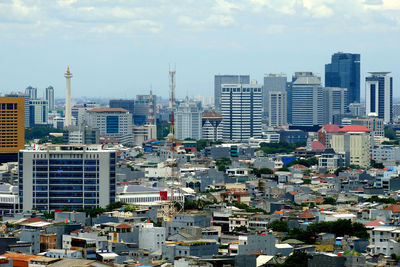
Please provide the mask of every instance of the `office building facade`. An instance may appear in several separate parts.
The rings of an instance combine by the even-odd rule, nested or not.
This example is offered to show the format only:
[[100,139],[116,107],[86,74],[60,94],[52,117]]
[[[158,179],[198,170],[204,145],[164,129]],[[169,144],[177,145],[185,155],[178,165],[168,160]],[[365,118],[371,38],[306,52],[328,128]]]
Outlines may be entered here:
[[287,85],[287,76],[284,74],[275,74],[271,73],[269,74],[264,76],[263,95],[263,108],[266,114],[269,110],[269,92],[272,91],[286,91]]
[[19,183],[20,209],[25,211],[36,209],[43,211],[47,211],[64,208],[77,209],[91,209],[100,207],[104,207],[109,204],[115,202],[115,174],[116,152],[111,150],[103,150],[101,146],[97,145],[88,146],[84,145],[49,145],[45,146],[38,146],[33,150],[21,150],[19,153]]
[[68,126],[64,128],[63,135],[63,143],[66,144],[99,144],[100,142],[100,138],[99,129],[90,127],[88,125],[82,124],[83,125],[75,126]]
[[29,119],[29,123],[31,127],[36,126],[41,126],[48,125],[48,113],[49,109],[48,102],[47,100],[37,99],[30,99],[29,102],[29,114],[30,118]]
[[25,139],[24,115],[25,111],[25,97],[0,97],[0,163],[9,162],[13,161],[16,162],[18,157],[18,152],[20,149],[24,149]]
[[134,113],[135,109],[134,108],[135,100],[119,99],[113,99],[109,101],[109,104],[110,108],[122,108],[128,110],[132,117],[133,118]]
[[201,139],[202,112],[199,106],[202,106],[197,102],[190,101],[186,97],[185,101],[180,103],[175,113],[175,138],[179,140],[183,140],[189,138],[197,140]]
[[213,141],[223,140],[222,139],[222,133],[223,127],[222,123],[223,117],[219,114],[213,111],[204,111],[202,114],[202,139]]
[[325,87],[324,89],[323,87],[324,95],[323,99],[324,103],[324,124],[331,124],[335,123],[334,119],[336,115],[337,116],[344,115],[347,109],[347,89],[343,88],[335,87]]
[[55,106],[54,89],[52,86],[50,86],[45,89],[45,100],[49,101],[48,102],[48,109],[50,110],[54,110]]
[[243,141],[247,142],[250,137],[254,137],[258,138],[261,137],[262,107],[262,86],[255,84],[223,84],[221,90],[221,112],[223,119],[223,140]]
[[[136,125],[142,125],[146,124],[147,116],[149,112],[150,95],[137,95],[134,103],[134,107],[133,122]],[[153,114],[156,114],[156,106],[157,102],[156,99],[156,95],[152,95],[153,103],[152,108],[153,106]]]
[[287,124],[287,94],[285,90],[279,91],[275,91],[269,90],[271,91],[268,91],[268,124],[269,126],[276,127]]
[[215,108],[217,111],[221,111],[221,89],[223,84],[249,84],[250,82],[250,75],[215,75],[214,78],[214,98]]
[[346,105],[350,104],[355,102],[360,103],[360,54],[343,53],[339,52],[332,55],[331,63],[325,65],[325,87],[336,87],[345,88],[348,90],[347,101]]
[[100,137],[103,137],[111,141],[129,145],[129,144],[133,144],[132,123],[132,117],[130,113],[125,109],[119,108],[95,108],[87,111],[86,114],[86,121],[89,127],[100,129],[99,130]]
[[22,92],[17,92],[13,93],[5,94],[5,97],[23,97],[24,99],[24,120],[25,128],[29,128],[30,127],[30,123],[29,104],[29,96]]
[[293,78],[294,82],[293,80],[291,87],[291,93],[292,97],[291,102],[292,124],[294,125],[303,126],[320,125],[324,124],[323,89],[321,85],[321,81],[320,77],[315,75],[311,72],[296,72]]
[[393,95],[393,78],[387,75],[391,72],[369,72],[370,76],[366,78],[366,115],[368,116],[373,113],[376,114],[379,118],[383,119],[386,124],[392,121]]
[[37,88],[33,88],[32,86],[28,86],[25,90],[25,94],[29,96],[29,99],[35,99],[39,98],[37,96]]

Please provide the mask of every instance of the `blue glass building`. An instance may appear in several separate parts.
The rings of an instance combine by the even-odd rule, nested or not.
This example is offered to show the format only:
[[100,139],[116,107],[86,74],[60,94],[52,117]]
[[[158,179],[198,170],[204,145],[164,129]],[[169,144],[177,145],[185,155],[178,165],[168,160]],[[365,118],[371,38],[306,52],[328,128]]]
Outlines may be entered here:
[[46,211],[67,208],[74,210],[79,209],[91,209],[99,207],[104,207],[109,204],[115,202],[115,188],[116,178],[115,174],[116,152],[112,150],[103,150],[101,145],[48,145],[46,146],[40,146],[33,150],[21,150],[19,153],[19,183],[20,209],[25,211],[35,209]]
[[347,106],[351,103],[357,102],[358,104],[360,101],[360,54],[355,54],[338,52],[332,55],[331,63],[325,65],[325,87],[333,87],[348,88]]

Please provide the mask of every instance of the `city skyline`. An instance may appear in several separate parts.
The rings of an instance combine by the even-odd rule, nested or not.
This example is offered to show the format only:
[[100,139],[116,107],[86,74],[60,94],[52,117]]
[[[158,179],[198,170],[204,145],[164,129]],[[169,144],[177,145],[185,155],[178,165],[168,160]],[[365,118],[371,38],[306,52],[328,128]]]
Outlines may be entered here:
[[[264,73],[285,73],[289,78],[295,71],[308,71],[321,74],[324,83],[324,65],[330,62],[331,54],[341,51],[361,54],[361,96],[364,97],[365,79],[368,71],[391,71],[394,79],[394,97],[400,96],[396,89],[399,73],[395,67],[400,58],[397,48],[400,34],[400,3],[395,0],[362,0],[344,1],[286,0],[280,1],[264,0],[242,1],[188,1],[179,6],[170,1],[148,1],[141,3],[106,1],[95,5],[90,1],[63,0],[48,4],[25,1],[17,1],[1,4],[2,18],[0,32],[2,36],[1,49],[2,63],[0,70],[5,78],[0,81],[0,89],[3,94],[11,91],[24,90],[29,84],[43,91],[49,85],[54,86],[56,98],[65,96],[65,83],[63,74],[68,64],[75,76],[72,97],[96,95],[100,91],[103,97],[132,98],[144,90],[152,88],[155,95],[168,96],[168,64],[176,64],[177,74],[177,96],[213,95],[213,77],[217,74],[248,74],[262,84]],[[371,42],[371,35],[380,42]]]

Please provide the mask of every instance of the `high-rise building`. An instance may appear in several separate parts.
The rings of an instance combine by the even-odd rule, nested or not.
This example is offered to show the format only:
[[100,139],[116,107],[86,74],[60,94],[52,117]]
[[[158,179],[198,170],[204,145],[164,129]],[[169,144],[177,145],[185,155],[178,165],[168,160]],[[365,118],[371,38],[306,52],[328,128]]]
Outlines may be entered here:
[[[149,112],[149,109],[150,95],[137,95],[134,104],[134,111],[133,116],[134,124],[137,125],[142,125],[146,124],[147,116]],[[157,102],[156,101],[156,95],[152,95],[153,103],[153,115],[157,114],[156,113],[155,110]]]
[[122,108],[128,110],[132,117],[133,119],[135,109],[134,108],[135,100],[121,99],[113,99],[109,101],[109,104],[110,108]]
[[387,75],[391,72],[369,72],[370,76],[366,78],[366,114],[368,117],[371,113],[375,113],[379,118],[383,119],[385,123],[392,122],[393,91],[393,78]]
[[263,108],[266,113],[269,109],[268,105],[269,101],[268,96],[269,98],[269,91],[286,91],[287,85],[287,76],[284,74],[275,74],[271,73],[269,74],[264,76],[263,95]]
[[13,161],[16,162],[18,158],[18,152],[20,149],[24,149],[25,139],[24,116],[25,104],[25,97],[0,97],[0,163],[9,162]]
[[77,126],[69,126],[64,128],[63,135],[63,143],[66,144],[100,144],[100,138],[99,129],[90,127],[84,123],[84,124]]
[[223,120],[223,139],[227,140],[242,141],[247,141],[251,137],[261,137],[262,107],[262,86],[255,84],[223,84],[221,90],[221,109]]
[[346,166],[351,165],[356,165],[362,168],[368,168],[370,165],[371,139],[370,134],[371,130],[363,126],[346,126],[339,130],[339,134],[333,135],[330,143],[332,147],[336,153],[344,153],[345,155]]
[[355,102],[360,103],[360,54],[356,54],[346,53],[339,52],[332,55],[331,63],[325,65],[325,87],[335,87],[346,88],[348,91],[347,101],[347,105]]
[[45,145],[39,146],[32,150],[21,150],[19,153],[19,165],[24,167],[19,169],[19,188],[21,209],[25,211],[35,209],[43,211],[48,211],[56,209],[69,208],[74,210],[79,209],[91,209],[101,207],[105,207],[109,204],[115,202],[115,187],[116,183],[115,176],[116,152],[112,150],[103,150],[101,145]]
[[291,91],[292,97],[291,101],[292,123],[294,125],[301,125],[305,126],[316,125],[320,125],[324,124],[323,89],[321,85],[321,81],[320,77],[315,75],[311,72],[296,72],[293,78],[293,81],[291,87]]
[[73,125],[72,124],[72,112],[71,93],[71,79],[73,76],[71,72],[70,73],[69,65],[66,72],[64,75],[64,76],[66,79],[66,89],[65,108],[65,120],[64,125],[65,127]]
[[345,114],[347,107],[346,102],[347,104],[347,89],[343,88],[335,87],[325,87],[324,89],[323,87],[324,93],[324,98],[323,96],[324,106],[324,122],[325,124],[329,124],[336,123],[336,121],[334,121],[335,116],[339,116]]
[[29,102],[29,114],[30,118],[29,119],[29,123],[31,127],[36,126],[41,126],[48,125],[48,110],[49,112],[48,106],[48,102],[47,100],[37,99],[31,99]]
[[30,119],[30,115],[29,110],[30,110],[29,105],[29,95],[26,94],[22,92],[12,92],[14,93],[5,94],[5,97],[24,97],[24,116],[25,128],[29,128],[30,126],[30,122],[29,124]]
[[363,103],[351,103],[349,106],[349,110],[351,114],[352,115],[358,117],[362,117],[366,115],[365,112],[366,114],[365,104]]
[[186,97],[185,101],[180,103],[175,113],[175,138],[179,140],[183,140],[189,138],[197,140],[201,139],[201,132],[202,116],[201,118],[202,112],[199,106],[199,102],[195,102],[191,101]]
[[275,91],[272,90],[268,91],[268,105],[267,103],[268,109],[268,125],[271,126],[275,127],[287,124],[287,94],[285,90]]
[[392,113],[393,119],[394,119],[398,120],[400,115],[400,104],[393,104],[393,108],[391,109],[393,109]]
[[54,110],[55,106],[54,89],[52,86],[50,86],[45,89],[45,100],[49,101],[48,102],[49,111],[50,110]]
[[30,99],[35,99],[39,98],[37,96],[37,88],[33,88],[32,86],[28,86],[25,90],[25,94],[29,96]]
[[142,144],[151,140],[155,140],[157,137],[157,125],[153,124],[145,124],[147,125],[137,126],[133,126],[133,128],[134,142],[135,146],[141,146],[144,145]]
[[218,111],[222,110],[221,109],[221,89],[223,84],[249,84],[250,82],[250,75],[215,75],[214,78],[214,95],[215,109]]
[[222,139],[222,121],[223,119],[221,115],[213,111],[204,111],[202,114],[202,139],[213,141],[223,140]]
[[86,114],[86,122],[90,127],[99,129],[100,136],[108,139],[112,141],[118,142],[122,144],[133,144],[132,123],[132,117],[128,110],[120,108],[95,108],[87,111]]

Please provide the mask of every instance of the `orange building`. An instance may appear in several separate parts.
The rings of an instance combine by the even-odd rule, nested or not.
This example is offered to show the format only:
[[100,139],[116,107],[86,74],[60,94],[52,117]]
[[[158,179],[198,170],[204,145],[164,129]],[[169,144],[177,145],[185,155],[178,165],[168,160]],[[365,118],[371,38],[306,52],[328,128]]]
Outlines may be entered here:
[[0,256],[13,260],[13,266],[16,267],[28,267],[31,260],[37,259],[43,257],[41,256],[30,255],[18,253],[7,253]]
[[17,161],[18,155],[18,150],[24,149],[25,139],[25,97],[0,97],[0,163],[13,161]]

